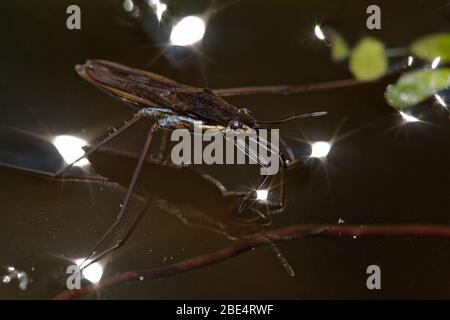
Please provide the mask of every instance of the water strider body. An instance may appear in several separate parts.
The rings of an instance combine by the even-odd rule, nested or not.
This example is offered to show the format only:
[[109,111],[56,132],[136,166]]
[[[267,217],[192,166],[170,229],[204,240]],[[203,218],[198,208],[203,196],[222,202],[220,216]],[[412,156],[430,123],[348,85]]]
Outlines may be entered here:
[[[150,72],[131,68],[112,62],[96,60],[91,60],[75,67],[80,76],[100,89],[129,104],[143,110],[148,109],[145,115],[157,118],[162,118],[173,115],[186,117],[181,119],[201,120],[207,125],[225,127],[229,126],[235,128],[254,128],[258,125],[256,120],[247,109],[233,106],[207,88],[198,88],[178,83],[172,80]],[[175,118],[163,122],[173,124],[172,128],[178,128]]]
[[[124,217],[127,206],[150,146],[153,135],[159,129],[175,129],[184,128],[192,130],[198,121],[201,121],[203,128],[215,128],[221,132],[228,129],[251,129],[260,128],[297,118],[322,115],[326,112],[313,113],[293,117],[279,121],[269,122],[257,121],[246,108],[238,108],[230,104],[218,95],[227,95],[227,92],[222,90],[217,94],[208,88],[197,88],[182,84],[154,73],[132,68],[112,62],[100,60],[88,60],[85,64],[77,65],[75,69],[83,79],[116,98],[138,109],[134,117],[123,126],[98,144],[94,146],[84,155],[55,174],[60,175],[83,157],[87,157],[144,118],[149,118],[157,120],[149,130],[146,141],[139,159],[119,213],[114,223],[99,241],[86,260],[95,255],[99,247]],[[261,189],[270,179],[268,175],[263,175],[256,188],[243,194],[241,202],[237,209],[237,213],[243,216],[256,201],[257,190]],[[277,150],[282,165],[280,172],[281,179],[283,179],[284,170],[295,161],[293,154],[280,139],[285,151]],[[283,209],[285,189],[283,180],[280,185],[281,200],[275,204],[274,209]],[[96,260],[122,245],[124,241],[120,241],[114,247],[100,254]],[[263,219],[270,220],[270,216],[257,212]],[[264,166],[259,160],[257,155],[257,163]]]

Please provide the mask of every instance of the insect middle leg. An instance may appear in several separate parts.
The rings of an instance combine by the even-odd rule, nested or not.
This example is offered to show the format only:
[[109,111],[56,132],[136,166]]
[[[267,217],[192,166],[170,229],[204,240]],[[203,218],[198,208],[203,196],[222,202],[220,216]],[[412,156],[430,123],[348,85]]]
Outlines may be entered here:
[[[122,207],[117,217],[115,222],[111,227],[97,243],[95,247],[85,259],[81,265],[82,269],[88,266],[84,265],[88,259],[94,255],[96,251],[103,243],[113,230],[120,222],[122,220],[134,187],[146,156],[147,155],[151,140],[154,134],[160,125],[160,121],[169,115],[173,114],[172,109],[160,108],[144,108],[139,111],[132,119],[127,122],[120,128],[97,144],[92,147],[89,151],[72,162],[68,164],[53,174],[50,174],[52,178],[59,178],[77,162],[87,157],[119,136],[134,125],[140,120],[144,118],[160,118],[160,120],[151,126],[149,131],[145,145],[142,152],[129,187],[126,194]],[[90,261],[88,265],[94,262],[96,261]]]
[[[141,170],[150,147],[151,139],[159,128],[171,129],[189,127],[195,121],[189,117],[179,116],[170,116],[162,119],[153,124],[148,133],[146,141],[135,169],[125,197],[122,203],[121,208],[114,222],[108,230],[104,234],[96,244],[95,246],[86,257],[80,266],[81,269],[83,269],[107,255],[118,249],[125,244],[132,232],[133,228],[127,231],[124,237],[119,240],[110,248],[98,254],[97,251],[120,223],[122,222],[126,214],[126,210],[134,188],[136,184]],[[144,116],[151,116],[153,113],[148,114],[151,110],[143,111]],[[96,256],[94,259],[90,260],[95,254]]]
[[[156,122],[151,127],[149,131],[143,148],[139,159],[135,169],[130,183],[124,199],[121,205],[121,209],[116,217],[115,221],[106,232],[100,239],[93,248],[80,266],[82,269],[86,267],[90,264],[94,262],[89,260],[93,255],[95,255],[97,250],[114,230],[122,221],[125,216],[126,210],[133,191],[135,185],[137,181],[145,159],[150,147],[150,144],[154,134],[158,128],[159,124],[160,123]],[[96,257],[95,261],[100,259],[106,254],[102,253]],[[88,261],[88,265],[84,265]],[[120,242],[123,240],[119,240],[119,244]]]

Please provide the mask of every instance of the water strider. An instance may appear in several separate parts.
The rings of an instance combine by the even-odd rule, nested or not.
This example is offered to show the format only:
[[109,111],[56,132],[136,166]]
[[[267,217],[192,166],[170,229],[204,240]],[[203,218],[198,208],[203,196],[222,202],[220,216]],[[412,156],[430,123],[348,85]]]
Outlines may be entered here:
[[[132,68],[112,62],[100,60],[88,60],[85,64],[77,65],[75,69],[83,79],[116,98],[130,105],[138,110],[134,116],[120,128],[102,141],[88,150],[84,155],[57,172],[55,176],[63,175],[73,164],[85,157],[89,157],[92,153],[99,149],[144,118],[148,118],[156,120],[149,129],[146,140],[121,207],[114,223],[100,239],[86,258],[90,265],[94,260],[88,260],[96,254],[99,248],[124,218],[127,206],[148,152],[152,138],[156,131],[160,129],[172,130],[183,128],[193,131],[195,123],[201,121],[203,129],[214,128],[223,133],[227,130],[265,128],[291,120],[300,118],[324,115],[327,112],[319,112],[295,116],[278,121],[259,121],[254,118],[248,109],[235,107],[219,96],[242,94],[267,93],[272,94],[279,93],[283,94],[350,85],[355,83],[326,83],[316,87],[312,86],[284,86],[223,89],[215,91],[205,88],[197,88],[178,83],[162,76],[149,72]],[[285,200],[284,171],[296,163],[293,153],[285,143],[280,138],[280,148],[277,152],[281,163],[280,174],[280,200],[272,206],[269,210],[283,210]],[[240,203],[236,209],[238,214],[244,216],[255,202],[257,192],[272,180],[269,175],[262,175],[256,188],[242,194]],[[95,261],[123,245],[124,240],[120,240],[115,246],[97,255]],[[269,220],[270,216],[258,213],[262,218]],[[254,156],[247,150],[243,150],[249,157]],[[258,165],[265,166],[259,159],[256,155]]]

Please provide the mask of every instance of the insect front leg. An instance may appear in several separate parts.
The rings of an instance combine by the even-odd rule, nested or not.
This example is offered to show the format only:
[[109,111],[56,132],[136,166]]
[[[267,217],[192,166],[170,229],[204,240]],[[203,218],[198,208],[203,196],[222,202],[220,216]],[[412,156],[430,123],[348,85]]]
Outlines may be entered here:
[[281,165],[279,173],[280,177],[280,185],[279,198],[278,203],[274,204],[272,212],[277,213],[283,211],[285,206],[286,200],[286,190],[285,177],[286,171],[291,163],[294,163],[291,161],[286,160],[284,155],[280,151],[280,159]]
[[287,143],[286,143],[282,137],[280,137],[279,140],[282,148],[280,151],[280,159],[282,166],[286,169],[293,167],[298,164],[298,160],[295,157],[294,153]]
[[[271,143],[264,137],[259,136],[257,143],[259,147],[277,158],[281,164],[279,172],[280,178],[280,185],[279,200],[275,203],[267,199],[263,199],[268,208],[270,207],[271,212],[283,210],[285,202],[285,185],[284,181],[285,175],[285,170],[293,166],[297,163],[293,152],[283,140],[284,139],[278,138],[281,145]],[[262,175],[258,183],[257,187],[250,190],[247,193],[243,198],[241,203],[238,209],[238,213],[242,214],[250,208],[254,203],[258,201],[257,196],[259,190],[266,189],[271,190],[273,184],[276,180],[276,176],[266,175]],[[264,171],[266,171],[270,168],[271,164],[266,158],[255,152],[251,153],[251,147],[250,150],[244,152],[250,157],[251,155]],[[265,214],[264,217],[270,222],[270,216]],[[249,139],[256,143],[256,139]]]
[[[290,148],[280,136],[279,140],[281,145],[279,152],[279,160],[281,165],[279,172],[280,179],[279,180],[279,197],[277,203],[270,203],[270,206],[272,213],[277,213],[283,211],[285,206],[286,200],[286,185],[285,181],[286,177],[286,171],[291,168],[296,166],[298,164],[298,160],[295,157],[293,152]],[[270,179],[269,190],[270,190],[275,179],[275,176]]]

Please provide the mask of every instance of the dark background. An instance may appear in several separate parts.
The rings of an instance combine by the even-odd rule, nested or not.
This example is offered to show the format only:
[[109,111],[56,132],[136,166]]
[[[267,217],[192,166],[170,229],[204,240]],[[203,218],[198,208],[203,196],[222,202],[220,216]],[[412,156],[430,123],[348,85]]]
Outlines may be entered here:
[[[132,116],[131,110],[81,80],[72,67],[91,58],[106,59],[153,71],[192,85],[211,88],[288,83],[309,83],[350,78],[346,65],[331,62],[328,49],[313,36],[315,23],[330,22],[352,44],[365,35],[375,36],[391,48],[404,47],[421,35],[449,30],[450,8],[448,1],[243,1],[168,1],[168,14],[159,27],[152,12],[141,3],[142,14],[138,19],[127,16],[120,1],[1,1],[0,6],[0,93],[2,162],[46,169],[58,166],[57,155],[37,142],[61,134],[72,134],[91,141]],[[324,140],[337,139],[325,164],[289,172],[287,209],[275,216],[272,228],[300,223],[337,223],[340,218],[347,224],[374,224],[420,223],[447,225],[450,217],[449,188],[450,133],[447,125],[424,122],[403,124],[399,115],[384,102],[384,88],[395,79],[390,78],[384,82],[360,87],[290,96],[231,97],[228,102],[251,109],[258,119],[278,119],[294,114],[326,110],[329,116],[290,123],[282,132],[298,155],[305,153],[297,139]],[[393,239],[380,237],[372,239],[301,239],[280,243],[279,247],[296,273],[295,277],[289,276],[269,248],[259,248],[222,263],[165,279],[124,284],[103,290],[91,298],[340,298],[450,298],[450,260],[448,240],[411,238]],[[50,298],[63,288],[58,283],[71,259],[85,256],[113,219],[124,192],[119,187],[77,182],[58,183],[5,168],[0,170],[0,267],[13,266],[27,272],[33,281],[26,291],[19,290],[16,282],[0,285],[0,298]],[[233,242],[209,230],[189,227],[164,211],[151,207],[124,248],[113,255],[105,270],[104,278],[120,271],[157,267],[209,252]],[[213,11],[202,43],[195,51],[167,48],[170,18]],[[185,174],[152,179],[152,168],[142,179],[143,184],[161,184],[175,195],[182,194],[196,203],[206,201],[208,196],[200,191],[198,179],[187,186]],[[233,186],[245,187],[256,178],[240,168],[221,168],[214,171]],[[382,30],[368,31],[365,26],[367,5],[376,3],[382,8]],[[366,267],[372,264],[380,265],[382,273],[382,291],[369,291],[366,287]],[[71,31],[66,28],[66,7],[71,4],[80,5],[82,13],[82,30]],[[137,130],[116,143],[116,147],[138,148],[142,142],[141,131]],[[207,211],[212,215],[222,213],[222,207],[214,202]],[[134,199],[129,212],[138,212],[143,202]],[[119,172],[127,166],[120,162],[111,164]]]

